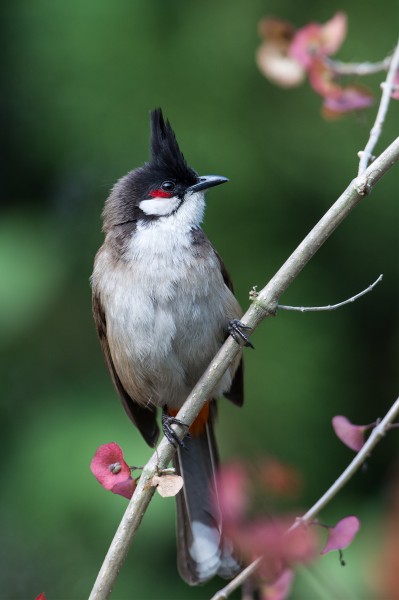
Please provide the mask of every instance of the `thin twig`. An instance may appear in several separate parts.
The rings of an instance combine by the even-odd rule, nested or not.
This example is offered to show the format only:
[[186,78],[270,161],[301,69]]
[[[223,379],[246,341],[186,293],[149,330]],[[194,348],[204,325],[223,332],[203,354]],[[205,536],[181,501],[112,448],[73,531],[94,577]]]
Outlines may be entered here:
[[384,60],[374,63],[370,62],[356,63],[347,63],[330,59],[326,56],[325,60],[327,64],[336,74],[345,76],[348,75],[362,76],[369,75],[388,70],[392,57],[393,56],[387,56]]
[[[296,249],[266,286],[260,292],[241,320],[254,330],[265,317],[274,314],[278,300],[322,245],[339,225],[373,188],[383,176],[399,159],[399,136],[376,160],[362,175],[353,180],[343,193]],[[151,484],[152,477],[161,469],[166,468],[174,453],[174,448],[163,438],[158,447],[144,468],[136,489],[121,520],[93,587],[89,600],[106,600],[110,594],[120,569],[125,559],[131,542],[141,522],[155,489]],[[229,336],[192,391],[176,417],[188,426],[192,423],[228,367],[240,351],[238,344]],[[186,429],[179,425],[172,425],[181,440],[186,433]]]
[[[398,397],[385,416],[373,430],[364,445],[352,461],[345,470],[325,493],[302,517],[298,518],[292,526],[288,529],[287,534],[301,526],[306,525],[313,521],[318,514],[337,494],[354,475],[369,456],[377,444],[385,435],[388,430],[392,427],[392,423],[399,415],[399,399]],[[259,557],[249,565],[223,588],[214,595],[211,600],[226,600],[230,594],[242,584],[244,580],[252,575],[257,569],[263,557]]]
[[379,441],[384,437],[386,433],[391,427],[393,422],[399,415],[399,398],[397,398],[382,420],[376,426],[373,430],[363,446],[345,470],[325,493],[301,518],[297,519],[296,523],[288,531],[292,531],[301,525],[310,523],[317,515],[336,495],[352,477],[369,456]]
[[315,307],[302,307],[290,306],[278,304],[276,308],[290,311],[307,312],[330,311],[337,309],[343,306],[351,303],[373,290],[376,285],[382,280],[383,276],[382,273],[376,281],[367,288],[354,296],[346,300],[336,304],[332,305],[323,306]]
[[391,96],[395,82],[395,77],[399,67],[399,40],[392,56],[386,79],[382,91],[381,99],[376,118],[373,126],[371,130],[369,139],[364,150],[359,153],[360,157],[358,173],[360,175],[365,171],[372,157],[373,151],[377,143],[382,131],[382,126],[386,116],[391,98]]
[[224,600],[228,598],[230,594],[243,584],[253,573],[255,573],[262,560],[262,557],[260,557],[254,561],[242,571],[232,580],[223,588],[216,593],[210,600]]

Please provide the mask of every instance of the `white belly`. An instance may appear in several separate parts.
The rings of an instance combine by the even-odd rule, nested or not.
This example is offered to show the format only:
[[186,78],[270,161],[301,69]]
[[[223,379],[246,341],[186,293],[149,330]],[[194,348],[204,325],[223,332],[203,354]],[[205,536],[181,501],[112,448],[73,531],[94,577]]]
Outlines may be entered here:
[[[111,262],[111,255],[105,250],[98,256],[93,281],[97,288],[106,314],[107,335],[113,361],[120,380],[132,399],[141,404],[166,405],[179,408],[225,339],[229,319],[241,317],[240,308],[232,293],[224,284],[217,258],[213,253],[204,260],[185,249],[166,245],[167,252],[153,252],[155,241],[150,239],[147,253],[139,238],[139,253],[132,242],[131,254],[127,261]],[[215,397],[228,390],[234,369],[227,372],[215,391]],[[95,275],[101,273],[101,278]]]

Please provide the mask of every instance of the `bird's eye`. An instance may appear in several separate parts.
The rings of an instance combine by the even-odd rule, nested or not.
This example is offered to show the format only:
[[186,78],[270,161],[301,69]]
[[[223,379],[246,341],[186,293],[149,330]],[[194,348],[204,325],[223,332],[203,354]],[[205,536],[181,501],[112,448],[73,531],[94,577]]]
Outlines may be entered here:
[[173,191],[175,187],[175,183],[172,181],[167,180],[162,183],[161,187],[163,191],[169,192]]

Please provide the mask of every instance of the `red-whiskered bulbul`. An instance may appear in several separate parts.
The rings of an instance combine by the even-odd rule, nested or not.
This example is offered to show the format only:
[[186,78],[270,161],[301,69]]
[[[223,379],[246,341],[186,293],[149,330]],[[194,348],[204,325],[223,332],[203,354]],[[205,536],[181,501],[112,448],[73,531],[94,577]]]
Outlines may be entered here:
[[96,255],[92,280],[94,318],[102,348],[113,382],[128,415],[149,445],[155,446],[159,433],[156,417],[157,406],[163,409],[163,429],[170,442],[178,446],[174,462],[177,470],[184,478],[184,487],[177,497],[177,526],[178,568],[183,580],[192,585],[204,582],[216,574],[226,578],[233,578],[239,567],[228,540],[224,539],[215,483],[215,470],[219,462],[213,429],[217,398],[223,394],[239,407],[243,402],[243,369],[241,352],[228,369],[194,423],[182,449],[170,425],[188,395],[229,334],[251,346],[243,330],[245,326],[239,321],[242,311],[234,295],[230,278],[221,259],[200,227],[205,207],[205,190],[228,181],[225,177],[214,175],[200,177],[186,162],[180,150],[170,123],[164,121],[161,109],[151,112],[151,158],[149,162],[130,172],[115,184],[105,204],[103,215],[104,242]]

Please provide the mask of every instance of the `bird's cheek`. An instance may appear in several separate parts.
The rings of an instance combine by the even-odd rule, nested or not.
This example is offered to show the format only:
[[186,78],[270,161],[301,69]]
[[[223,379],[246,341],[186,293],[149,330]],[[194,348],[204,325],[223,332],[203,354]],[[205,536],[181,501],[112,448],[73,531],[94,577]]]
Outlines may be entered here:
[[157,197],[146,199],[140,202],[139,207],[145,214],[149,215],[160,216],[164,216],[170,214],[178,208],[180,201],[178,197],[174,196],[169,198]]

